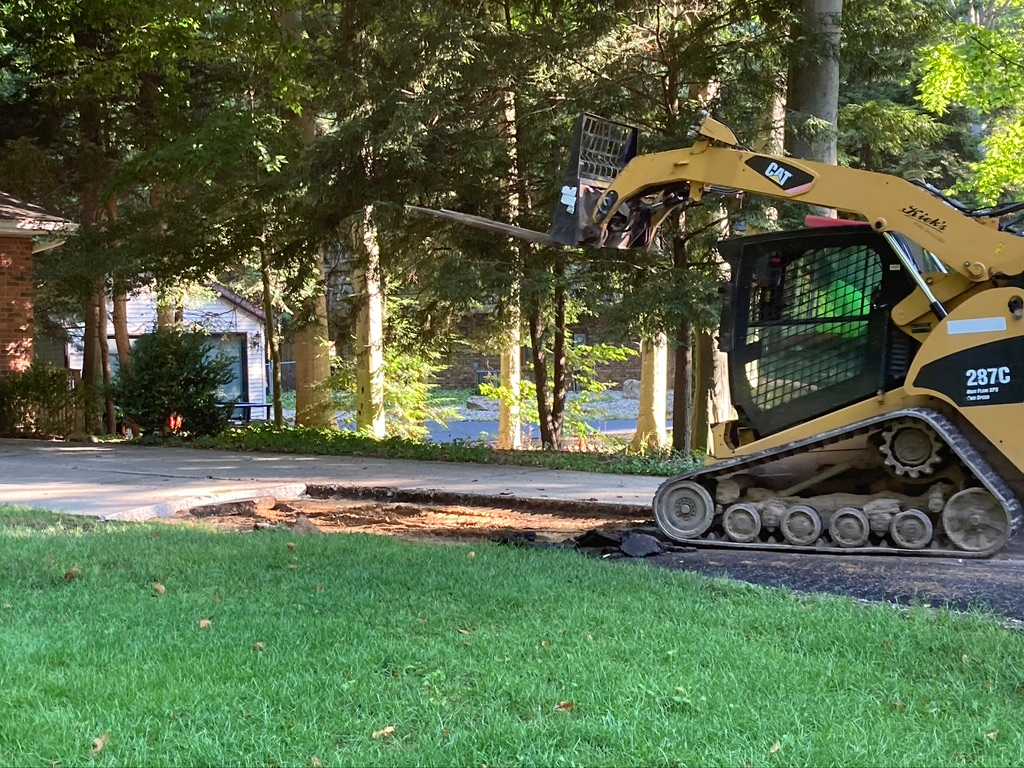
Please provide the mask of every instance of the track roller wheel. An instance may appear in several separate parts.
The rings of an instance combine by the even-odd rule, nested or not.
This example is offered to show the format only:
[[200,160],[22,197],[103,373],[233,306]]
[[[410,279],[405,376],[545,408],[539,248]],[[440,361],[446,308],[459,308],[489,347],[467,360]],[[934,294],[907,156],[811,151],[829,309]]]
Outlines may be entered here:
[[700,537],[709,529],[714,519],[715,509],[714,501],[708,491],[696,482],[685,480],[672,484],[666,489],[656,495],[654,506],[656,521],[660,530],[671,539],[681,541]]
[[740,502],[730,506],[723,512],[722,525],[729,539],[736,542],[747,543],[756,541],[760,533],[762,525],[760,513],[754,505]]
[[821,535],[822,525],[819,513],[813,507],[802,504],[797,504],[787,509],[783,515],[780,524],[780,528],[786,541],[796,546],[813,546]]
[[845,507],[837,510],[833,513],[829,527],[829,533],[832,541],[842,547],[859,547],[867,543],[870,532],[870,526],[867,516],[859,509],[851,507]]
[[942,513],[942,523],[948,537],[960,549],[973,552],[994,551],[1002,547],[1007,542],[1009,534],[1009,526],[1006,514],[994,496],[984,488],[970,488],[959,491],[947,501]]
[[929,517],[921,511],[916,509],[909,509],[900,512],[893,516],[889,529],[890,538],[898,547],[912,550],[923,549],[930,543],[933,533],[933,525]]

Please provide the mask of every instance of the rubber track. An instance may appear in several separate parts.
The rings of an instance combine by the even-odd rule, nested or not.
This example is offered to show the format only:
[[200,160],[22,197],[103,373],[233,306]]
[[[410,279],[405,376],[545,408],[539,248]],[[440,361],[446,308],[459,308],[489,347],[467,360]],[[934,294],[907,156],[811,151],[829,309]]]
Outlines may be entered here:
[[[809,438],[734,459],[725,460],[687,474],[669,479],[658,488],[653,502],[656,509],[660,498],[678,482],[707,479],[745,467],[756,466],[826,446],[853,437],[871,432],[891,420],[916,419],[931,427],[981,483],[998,500],[1007,516],[1009,527],[1008,540],[1018,532],[1022,524],[1021,504],[1000,475],[995,472],[980,453],[948,418],[934,410],[922,408],[910,408],[887,413]],[[744,543],[726,540],[684,539],[679,543],[742,549],[849,554],[881,554],[907,556],[934,556],[968,558],[982,558],[990,556],[1002,548],[973,552],[956,549],[929,549],[915,550],[878,546],[863,547],[805,546],[756,542]]]

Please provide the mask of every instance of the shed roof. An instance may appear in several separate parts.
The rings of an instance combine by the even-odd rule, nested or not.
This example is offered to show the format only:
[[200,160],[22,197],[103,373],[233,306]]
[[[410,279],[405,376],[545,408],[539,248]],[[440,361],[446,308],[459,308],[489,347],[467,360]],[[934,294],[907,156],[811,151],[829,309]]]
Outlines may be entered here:
[[78,226],[73,222],[48,212],[39,206],[22,201],[0,190],[0,229],[9,233],[24,233],[27,237],[36,234],[46,234],[73,231]]
[[221,283],[215,282],[212,285],[213,290],[226,301],[236,306],[262,321],[266,321],[266,317],[262,309],[258,306]]

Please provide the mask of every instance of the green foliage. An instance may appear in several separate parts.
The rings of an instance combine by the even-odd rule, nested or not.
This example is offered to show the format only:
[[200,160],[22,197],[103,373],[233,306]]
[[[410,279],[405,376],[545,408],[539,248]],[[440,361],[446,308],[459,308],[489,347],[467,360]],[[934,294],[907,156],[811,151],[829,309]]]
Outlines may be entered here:
[[[580,345],[569,343],[567,352],[568,368],[571,372],[573,391],[568,397],[564,414],[564,429],[567,434],[577,439],[582,446],[607,444],[599,430],[589,424],[588,420],[600,419],[605,415],[601,410],[602,395],[616,385],[601,379],[598,368],[603,365],[626,362],[638,354],[634,348],[610,344]],[[520,383],[520,418],[524,424],[539,424],[539,419],[535,383],[525,377]],[[513,394],[508,388],[490,382],[480,384],[480,395],[496,401],[510,403]],[[553,364],[549,359],[549,376]]]
[[435,444],[395,437],[378,440],[353,432],[312,428],[291,428],[277,429],[271,425],[256,424],[247,427],[230,428],[215,436],[195,441],[196,447],[243,451],[260,451],[324,455],[337,455],[515,465],[594,472],[664,476],[679,474],[692,470],[699,464],[695,458],[669,452],[640,456],[624,453],[595,453],[560,451],[497,451],[485,445],[465,443]]
[[[520,418],[523,424],[535,425],[539,423],[539,414],[536,396],[536,387],[533,381],[524,377],[520,382],[519,404]],[[480,396],[508,405],[514,404],[514,394],[511,389],[492,382],[485,381],[479,385]]]
[[[385,383],[384,402],[389,436],[420,441],[428,438],[429,432],[425,425],[426,421],[436,421],[443,424],[457,416],[454,409],[437,401],[432,395],[436,388],[436,375],[444,367],[438,363],[439,355],[433,351],[418,354],[387,346],[385,352],[384,379]],[[335,393],[335,401],[342,410],[355,412],[357,397],[356,360],[350,358],[336,359],[331,385]]]
[[614,387],[614,383],[602,380],[598,368],[603,365],[627,362],[638,355],[638,351],[630,347],[607,344],[583,345],[572,344],[569,348],[568,359],[576,396],[568,401],[565,416],[565,428],[568,434],[577,438],[581,445],[603,442],[600,431],[589,424],[587,420],[605,416],[601,409],[602,395]]
[[950,133],[952,128],[919,109],[884,99],[872,100],[844,105],[839,114],[840,134],[840,145],[843,151],[841,159],[845,164],[867,170],[894,170],[908,165],[908,158],[919,158],[922,153],[939,142]]
[[12,373],[0,377],[0,434],[66,435],[76,429],[75,418],[81,400],[79,394],[71,389],[67,371],[35,362],[26,372]]
[[1020,2],[1011,2],[1001,6],[1000,13],[987,20],[987,26],[975,19],[949,25],[945,39],[924,49],[921,54],[921,77],[918,99],[928,109],[942,116],[954,105],[961,105],[975,111],[988,121],[983,142],[984,156],[972,166],[973,177],[960,185],[961,189],[975,192],[981,202],[994,203],[1024,193],[1024,108],[1024,19]]
[[221,400],[220,389],[232,380],[231,361],[214,355],[214,347],[202,336],[175,330],[162,330],[139,338],[133,348],[131,368],[121,368],[113,384],[113,394],[115,401],[126,417],[136,423],[148,434],[159,434],[169,430],[169,419],[174,413],[182,417],[181,431],[193,436],[214,434],[225,428],[234,405]]
[[984,144],[986,152],[984,159],[972,167],[975,173],[974,184],[981,200],[994,203],[1009,197],[1018,197],[1024,193],[1024,115],[1018,114],[998,118],[994,123],[992,132]]

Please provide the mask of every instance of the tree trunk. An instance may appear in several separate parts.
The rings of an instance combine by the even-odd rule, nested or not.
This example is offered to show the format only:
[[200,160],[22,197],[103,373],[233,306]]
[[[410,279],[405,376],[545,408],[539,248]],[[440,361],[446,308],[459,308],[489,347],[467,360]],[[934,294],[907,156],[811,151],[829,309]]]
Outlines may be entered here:
[[786,96],[784,86],[780,84],[775,90],[762,116],[762,125],[754,145],[754,150],[761,153],[780,155],[784,153],[786,130]]
[[837,160],[837,128],[839,85],[839,51],[841,30],[842,0],[802,0],[798,39],[795,45],[789,69],[787,106],[789,113],[786,128],[787,150],[795,157],[835,164]]
[[156,322],[158,330],[169,330],[175,327],[177,314],[176,307],[172,304],[168,304],[162,303],[158,298],[156,312]]
[[85,432],[92,434],[100,433],[102,427],[102,410],[100,400],[102,373],[102,365],[99,353],[98,332],[99,316],[96,291],[90,293],[84,305],[82,385],[85,400],[84,407]]
[[[131,350],[127,319],[127,294],[123,283],[115,277],[112,290],[112,312],[113,332],[118,358],[119,368],[128,371],[131,367]],[[119,219],[119,210],[117,196],[111,196],[107,202],[106,209],[108,221],[112,224]]]
[[294,340],[296,375],[296,423],[303,426],[326,427],[337,427],[330,387],[331,359],[323,262],[322,251],[317,257],[315,272],[316,290],[301,306],[302,322],[295,331]]
[[[323,247],[317,249],[312,279],[312,291],[299,306],[294,343],[296,386],[296,424],[304,426],[337,428],[330,383],[331,370],[326,285]],[[292,10],[281,14],[279,21],[284,39],[289,43],[301,45],[304,26],[301,10]],[[310,147],[316,140],[316,112],[312,103],[303,103],[301,113],[294,118],[305,146]]]
[[502,341],[500,360],[500,384],[503,396],[499,402],[499,423],[497,448],[503,450],[517,450],[522,448],[522,432],[520,399],[521,393],[521,321],[517,295],[515,299],[515,306],[510,308],[506,331]]
[[[682,317],[675,328],[674,353],[673,389],[674,394],[672,410],[672,449],[678,452],[687,453],[692,452],[692,440],[690,418],[692,402],[692,365],[691,342],[692,331],[689,319]],[[677,236],[673,242],[673,269],[685,273],[689,268],[688,241],[685,236]],[[685,213],[681,213],[679,219],[681,228],[685,230]]]
[[115,406],[111,395],[112,375],[112,368],[109,351],[109,321],[107,309],[107,297],[105,285],[101,280],[97,287],[97,338],[103,385],[103,399],[105,407],[105,430],[107,434],[116,434],[117,429]]
[[566,300],[566,266],[564,252],[560,249],[555,253],[554,276],[555,281],[554,292],[554,319],[553,360],[553,389],[551,413],[552,434],[557,445],[562,446],[562,433],[568,384],[567,349],[566,337],[567,333]]
[[[96,99],[86,97],[79,104],[79,137],[80,143],[78,155],[80,186],[79,192],[80,210],[80,225],[83,231],[88,231],[97,225],[101,209],[100,186],[103,182],[104,154],[102,139],[100,105]],[[82,383],[85,400],[84,411],[86,432],[97,433],[102,430],[102,391],[103,369],[99,346],[99,317],[101,309],[99,303],[102,299],[102,277],[94,278],[84,305],[84,323]]]
[[[561,448],[561,416],[556,423],[554,417],[555,409],[549,388],[545,343],[547,332],[543,311],[544,292],[534,286],[528,299],[528,322],[533,359],[532,366],[542,447],[546,449],[557,450]],[[510,163],[509,190],[510,208],[515,217],[512,223],[520,224],[519,217],[529,212],[532,206],[518,149],[522,143],[522,127],[518,119],[518,101],[514,91],[506,91],[505,96],[505,110]],[[520,265],[532,267],[538,275],[546,269],[542,255],[535,252],[528,243],[520,242],[517,246]],[[507,24],[511,25],[510,7],[506,2],[504,6]],[[557,327],[555,345],[562,343],[564,353],[564,331],[559,343]],[[555,387],[557,396],[559,372],[555,372]],[[565,377],[563,364],[561,375]]]
[[[762,126],[754,146],[755,151],[763,153],[781,156],[785,151],[786,113],[786,98],[784,85],[779,84],[772,96],[763,117]],[[764,208],[764,220],[761,227],[750,227],[746,233],[752,235],[762,231],[776,229],[780,215],[778,206],[774,204],[766,204]]]
[[261,274],[263,311],[265,316],[264,329],[268,356],[271,364],[273,416],[275,425],[278,429],[284,426],[284,421],[282,397],[282,383],[279,338],[274,313],[274,309],[271,266],[269,256],[265,249],[261,249],[260,270]]
[[663,332],[641,341],[641,364],[640,397],[637,429],[631,442],[631,449],[640,451],[664,449],[668,444],[665,422],[667,399],[667,337]]
[[692,377],[692,328],[689,321],[683,320],[677,325],[674,352],[673,398],[672,415],[673,424],[672,431],[672,449],[688,455],[693,449],[691,422],[693,410]]
[[127,371],[132,367],[132,354],[127,319],[127,295],[123,288],[116,288],[113,294],[113,328],[118,358],[119,369]]
[[373,218],[373,207],[366,207],[356,227],[355,245],[357,250],[357,260],[353,274],[353,285],[356,302],[356,329],[357,429],[378,439],[386,437],[384,352],[383,345],[383,322],[384,304],[381,287],[379,243]]
[[532,353],[532,369],[535,387],[540,435],[543,449],[558,450],[560,446],[557,435],[554,430],[551,415],[550,397],[547,370],[547,355],[545,347],[546,326],[538,297],[534,297],[529,306],[528,321]]
[[[500,385],[503,393],[499,403],[499,425],[497,447],[504,450],[519,450],[522,446],[521,396],[521,350],[522,346],[521,329],[521,295],[520,284],[524,252],[528,251],[528,246],[524,243],[512,249],[513,270],[506,325],[502,337],[502,346],[500,358]],[[506,140],[509,158],[507,205],[508,221],[518,224],[521,206],[530,204],[519,179],[518,144],[518,129],[515,96],[511,90],[503,93]]]
[[696,353],[693,422],[693,447],[694,451],[708,452],[710,425],[709,419],[710,403],[714,388],[715,374],[714,341],[711,333],[701,332],[697,334]]

